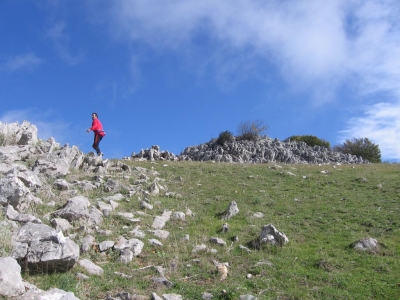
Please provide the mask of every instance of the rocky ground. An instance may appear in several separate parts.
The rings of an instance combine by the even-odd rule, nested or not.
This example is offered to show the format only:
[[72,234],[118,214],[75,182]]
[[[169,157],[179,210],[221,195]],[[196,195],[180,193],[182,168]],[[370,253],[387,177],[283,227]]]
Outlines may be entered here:
[[[101,276],[104,270],[87,258],[81,259],[82,254],[94,248],[101,254],[111,249],[118,250],[119,256],[116,260],[126,264],[142,253],[144,245],[142,240],[146,235],[139,225],[132,230],[129,238],[121,236],[116,240],[108,240],[98,243],[92,233],[97,233],[103,219],[113,214],[139,224],[141,215],[118,210],[119,204],[125,197],[137,195],[143,210],[153,210],[153,205],[146,197],[163,193],[167,196],[180,198],[180,195],[168,190],[157,172],[139,167],[132,168],[122,160],[111,162],[91,153],[85,155],[76,147],[67,145],[61,146],[52,138],[45,141],[37,139],[37,128],[25,121],[23,124],[0,124],[0,133],[3,137],[3,144],[0,148],[0,202],[5,219],[0,225],[12,232],[11,254],[0,258],[0,295],[13,299],[60,299],[67,300],[78,299],[73,293],[55,288],[45,291],[23,280],[21,276],[21,268],[28,272],[66,272],[78,266],[86,271],[77,275],[82,281],[89,276]],[[185,149],[183,153],[177,156],[167,152],[162,152],[157,145],[127,159],[138,160],[195,160],[204,161],[211,160],[219,162],[260,163],[272,161],[290,163],[363,163],[362,158],[331,152],[324,148],[317,147],[311,148],[303,143],[283,143],[266,137],[256,142],[233,143],[228,145],[218,146],[213,142]],[[167,238],[170,233],[162,228],[171,220],[183,220],[192,216],[190,209],[175,212],[165,209],[163,214],[155,217],[152,222],[150,231],[154,238],[149,240],[151,244],[162,245],[162,240]],[[270,223],[263,227],[259,236],[255,238],[255,243],[270,243],[282,246],[288,242],[287,236],[279,231]],[[107,297],[107,299],[183,299],[180,295],[166,293],[159,296],[154,292],[150,295],[132,295],[121,293]],[[59,209],[55,201],[44,202],[41,196],[44,190],[51,194],[55,191],[64,192],[68,197]],[[167,279],[163,266],[154,266],[160,276],[152,278],[155,283],[165,286],[174,285]],[[112,196],[93,199],[81,195],[79,191],[91,191],[102,188]],[[91,174],[90,180],[77,180],[67,183],[65,176],[75,171]],[[231,218],[240,210],[233,200],[221,216],[225,221]],[[379,245],[375,239],[366,239],[355,245],[356,248],[373,250]],[[55,208],[50,213],[43,215],[35,215],[30,208],[38,204]],[[133,181],[132,185],[122,187],[126,194],[120,194],[122,182],[108,174],[123,174]],[[223,281],[227,276],[229,264],[213,261]],[[211,237],[210,244],[225,244],[222,239]],[[192,251],[203,251],[206,245],[198,245]],[[258,299],[251,295],[243,295],[240,299]],[[204,292],[203,299],[211,299],[212,295]],[[117,276],[128,276],[121,273]]]

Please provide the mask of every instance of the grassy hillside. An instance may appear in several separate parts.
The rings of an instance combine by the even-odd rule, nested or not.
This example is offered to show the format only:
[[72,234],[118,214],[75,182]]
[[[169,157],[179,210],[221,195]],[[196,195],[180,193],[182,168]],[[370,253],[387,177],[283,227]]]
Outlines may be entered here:
[[[154,237],[149,232],[143,240],[145,244],[142,254],[127,265],[115,262],[119,254],[114,251],[100,253],[94,249],[80,257],[90,259],[106,271],[103,277],[91,276],[88,280],[79,282],[75,276],[77,272],[85,273],[79,266],[64,274],[23,275],[25,279],[43,289],[55,287],[74,292],[80,299],[104,299],[121,291],[148,296],[154,291],[159,294],[174,293],[182,295],[184,299],[201,299],[201,292],[211,292],[215,299],[238,299],[239,295],[251,294],[261,299],[400,299],[400,166],[395,164],[350,165],[334,166],[286,165],[277,166],[272,164],[248,165],[178,162],[127,162],[132,168],[141,167],[159,172],[160,184],[183,197],[147,196],[155,209],[145,211],[147,215],[136,215],[142,219],[139,224],[129,223],[114,214],[106,218],[100,228],[112,230],[112,236],[104,236],[94,233],[97,242],[116,239],[121,235],[129,239],[129,233],[137,224],[145,231],[150,229],[155,216],[160,215],[165,209],[185,212],[189,208],[195,216],[187,216],[185,221],[169,221],[164,229],[171,233],[167,240],[160,240],[164,246],[152,246],[147,240]],[[260,234],[262,226],[271,223],[289,238],[289,243],[282,247],[265,245],[260,249],[251,249],[249,253],[238,246],[246,246]],[[380,251],[376,253],[358,252],[351,248],[350,244],[366,237],[376,238],[380,244]],[[151,278],[160,276],[152,266],[164,266],[166,278],[175,284],[172,288],[161,290],[152,283]],[[122,201],[116,211],[135,213],[142,210],[135,194],[127,201]],[[228,221],[221,220],[218,214],[226,209],[232,200],[237,202],[240,213]],[[212,261],[229,262],[229,274],[226,280],[222,281]],[[136,179],[132,173],[109,174],[123,184],[133,184]],[[97,190],[90,192],[80,191],[95,204],[95,199],[114,194]],[[67,181],[92,179],[93,175],[76,172],[66,177]],[[219,252],[192,252],[193,248],[201,243]],[[219,237],[226,241],[226,247],[208,243],[211,237]],[[37,216],[51,211],[48,207],[39,205],[33,209]],[[60,206],[69,196],[57,191],[53,191]],[[230,224],[228,233],[219,232],[224,222]],[[76,242],[86,233],[76,230]],[[113,272],[120,272],[133,277],[124,279]],[[260,211],[266,215],[260,219],[253,215]],[[53,197],[43,191],[42,198]],[[186,235],[190,236],[189,242],[182,239]],[[236,235],[239,241],[233,241]]]

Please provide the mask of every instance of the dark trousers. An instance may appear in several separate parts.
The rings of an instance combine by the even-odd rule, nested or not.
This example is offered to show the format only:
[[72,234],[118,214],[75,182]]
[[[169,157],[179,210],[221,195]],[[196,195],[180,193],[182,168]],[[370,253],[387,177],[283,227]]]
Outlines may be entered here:
[[92,146],[94,150],[95,149],[98,155],[101,153],[99,146],[100,141],[102,140],[103,136],[96,134],[94,136],[94,142]]

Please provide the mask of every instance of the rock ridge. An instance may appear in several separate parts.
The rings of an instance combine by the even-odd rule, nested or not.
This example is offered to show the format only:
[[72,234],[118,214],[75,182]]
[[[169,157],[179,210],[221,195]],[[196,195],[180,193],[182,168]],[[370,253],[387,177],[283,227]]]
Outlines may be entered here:
[[238,140],[220,145],[213,139],[206,143],[187,147],[178,155],[173,154],[168,151],[161,151],[159,145],[154,145],[149,149],[142,149],[138,154],[134,153],[127,159],[142,160],[190,161],[238,163],[250,163],[254,164],[271,163],[296,164],[364,164],[369,162],[361,157],[354,155],[333,151],[325,147],[319,146],[310,147],[305,142],[293,141],[283,142],[276,138],[274,139],[264,136],[254,141],[242,140]]

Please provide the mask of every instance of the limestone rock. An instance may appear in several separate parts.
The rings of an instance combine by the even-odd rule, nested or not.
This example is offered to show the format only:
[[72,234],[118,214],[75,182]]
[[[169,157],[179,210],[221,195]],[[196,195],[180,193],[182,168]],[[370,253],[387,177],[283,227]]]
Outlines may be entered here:
[[62,191],[70,189],[69,188],[69,183],[64,179],[56,179],[53,184],[53,187],[57,189]]
[[155,229],[161,229],[165,226],[166,222],[170,220],[172,212],[170,211],[164,211],[162,215],[160,216],[156,216],[153,222],[152,227]]
[[373,238],[369,237],[358,241],[354,244],[354,249],[362,251],[365,251],[374,253],[379,252],[379,244],[377,240]]
[[36,289],[31,289],[29,290],[25,293],[19,296],[18,295],[18,300],[79,300],[79,298],[75,297],[74,293],[71,292],[67,292],[57,288],[53,288],[48,290],[49,291],[44,291],[40,289],[34,288]]
[[10,204],[16,209],[20,211],[27,207],[30,199],[30,191],[19,178],[15,176],[0,178],[0,205],[6,206],[6,205]]
[[91,261],[87,259],[83,259],[78,261],[79,265],[83,267],[88,273],[92,275],[96,275],[100,276],[104,274],[104,270],[100,267],[95,264]]
[[25,293],[25,289],[20,272],[21,272],[21,267],[14,258],[10,257],[2,257],[0,260],[0,296],[5,296],[5,297],[21,295],[24,291]]
[[239,209],[236,202],[235,201],[231,201],[228,206],[227,210],[222,214],[222,219],[227,220],[231,219],[234,216],[239,213]]
[[89,207],[90,203],[87,197],[81,196],[75,196],[75,197],[68,199],[64,207],[55,213],[56,216],[66,219],[71,222],[78,220],[85,224],[90,226],[93,225],[98,225],[102,223],[102,219],[103,215],[98,209],[93,206]]
[[71,224],[65,219],[61,218],[54,218],[50,220],[51,225],[57,230],[66,231],[73,228]]
[[20,228],[13,236],[13,251],[12,256],[18,261],[26,266],[29,271],[33,272],[37,272],[41,271],[46,272],[53,272],[66,271],[73,267],[76,262],[79,258],[79,246],[69,239],[64,237],[61,231],[58,231],[44,224],[35,224],[29,222]]
[[259,240],[263,243],[268,243],[275,244],[281,246],[282,246],[288,243],[289,241],[285,234],[278,231],[272,224],[267,224],[269,225],[265,225],[262,227],[262,231],[259,237]]

